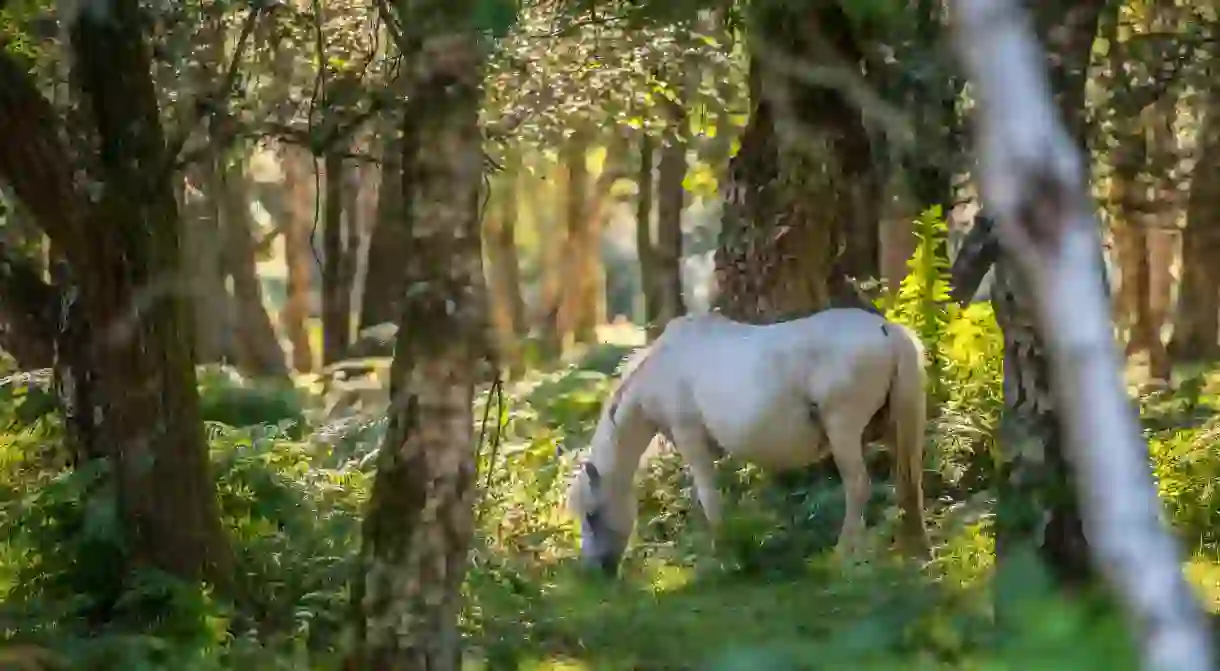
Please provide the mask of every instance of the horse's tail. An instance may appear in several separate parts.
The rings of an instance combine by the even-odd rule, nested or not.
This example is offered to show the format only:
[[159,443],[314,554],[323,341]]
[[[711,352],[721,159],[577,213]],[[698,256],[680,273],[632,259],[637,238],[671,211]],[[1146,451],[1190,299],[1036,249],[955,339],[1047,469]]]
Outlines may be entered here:
[[889,397],[891,428],[895,449],[897,499],[903,515],[902,536],[910,551],[925,556],[931,551],[927,534],[923,502],[923,448],[925,435],[927,404],[925,385],[926,374],[924,369],[923,348],[916,334],[900,324],[887,323],[886,327],[890,343],[896,359],[896,370],[890,386]]

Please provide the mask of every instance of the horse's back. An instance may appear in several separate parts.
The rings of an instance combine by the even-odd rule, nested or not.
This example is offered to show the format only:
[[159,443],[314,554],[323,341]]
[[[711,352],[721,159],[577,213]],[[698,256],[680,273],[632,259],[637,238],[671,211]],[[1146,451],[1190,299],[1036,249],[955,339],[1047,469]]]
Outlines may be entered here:
[[[677,324],[663,336],[666,353],[657,360],[648,401],[664,424],[698,421],[725,451],[774,467],[792,467],[818,460],[824,456],[824,436],[816,418],[816,407],[838,394],[856,406],[882,405],[892,366],[884,318],[858,309],[845,308],[825,311],[806,318],[770,325],[750,325],[715,315],[699,315]],[[868,408],[869,417],[877,409]]]

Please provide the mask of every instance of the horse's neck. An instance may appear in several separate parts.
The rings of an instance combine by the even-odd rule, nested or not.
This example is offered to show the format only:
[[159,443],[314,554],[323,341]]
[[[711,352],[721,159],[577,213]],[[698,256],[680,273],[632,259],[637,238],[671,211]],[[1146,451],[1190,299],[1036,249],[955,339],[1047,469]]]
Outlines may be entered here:
[[603,417],[599,424],[594,437],[591,458],[596,467],[615,487],[624,488],[631,486],[634,474],[646,449],[656,433],[656,429],[635,404],[626,402],[619,406],[615,417]]

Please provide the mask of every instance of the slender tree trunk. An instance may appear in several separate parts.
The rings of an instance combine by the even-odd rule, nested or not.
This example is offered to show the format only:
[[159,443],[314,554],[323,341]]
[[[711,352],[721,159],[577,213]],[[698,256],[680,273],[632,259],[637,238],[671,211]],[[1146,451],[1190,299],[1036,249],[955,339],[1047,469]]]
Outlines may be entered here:
[[284,354],[263,297],[262,283],[257,271],[257,260],[253,232],[255,222],[251,218],[248,183],[243,164],[235,162],[221,172],[223,195],[221,201],[225,248],[225,267],[232,280],[233,295],[234,331],[238,341],[236,363],[243,372],[257,377],[286,378],[289,372]]
[[516,157],[509,157],[500,182],[498,202],[493,204],[494,209],[485,215],[484,230],[492,325],[496,332],[501,361],[513,378],[525,372],[520,343],[525,329],[525,315],[516,242],[516,226],[518,214],[518,166]]
[[[1091,584],[1093,575],[1076,497],[1075,482],[1068,463],[1042,340],[1036,328],[1035,304],[1010,255],[994,255],[998,244],[990,228],[977,221],[953,264],[956,289],[964,299],[972,294],[983,274],[965,269],[976,259],[988,259],[976,271],[984,271],[994,258],[995,272],[992,299],[1005,342],[1004,379],[1005,412],[1001,422],[996,530],[996,545],[1000,571],[1020,566],[1016,559],[1032,551],[1045,564],[1063,587],[1080,587]],[[1084,90],[1091,50],[1103,4],[1102,0],[1072,3],[1049,2],[1036,8],[1033,16],[1048,49],[1049,78],[1061,116],[1072,140],[1084,148]],[[1008,606],[1016,595],[1004,592],[997,595],[998,612],[1005,617],[1011,615]],[[963,285],[959,279],[967,274],[975,278],[974,289]],[[1018,580],[1000,583],[1017,586]],[[977,253],[990,248],[991,254]]]
[[404,169],[404,157],[413,157],[416,134],[412,128],[396,128],[387,124],[383,137],[380,186],[378,191],[376,220],[373,224],[370,239],[360,320],[360,330],[388,322],[399,323],[400,317],[398,303],[404,287],[402,267],[407,260],[409,203],[404,195],[413,182],[412,174]]
[[652,222],[654,179],[654,140],[651,134],[644,130],[641,134],[639,145],[639,169],[637,177],[636,228],[636,243],[644,310],[644,320],[648,342],[654,341],[663,331],[657,262]]
[[345,169],[343,159],[338,153],[330,152],[325,157],[325,190],[323,220],[322,316],[323,328],[323,364],[328,365],[343,359],[351,344],[351,290],[350,277],[347,272],[348,258],[355,251],[347,249],[348,241],[344,231]]
[[284,178],[284,190],[286,197],[285,214],[289,220],[283,224],[283,245],[287,284],[285,303],[280,314],[281,326],[292,348],[290,356],[293,369],[301,373],[312,372],[314,365],[313,348],[309,337],[310,293],[314,257],[311,236],[313,217],[312,208],[306,206],[313,201],[308,195],[313,180],[303,168],[307,157],[301,148],[286,144],[281,147],[280,157]]
[[567,228],[551,210],[541,211],[539,207],[539,192],[553,196],[554,188],[549,180],[537,185],[537,191],[530,190],[531,212],[537,213],[538,219],[537,223],[542,237],[542,257],[539,338],[540,355],[545,362],[559,358],[563,352],[563,344],[566,339],[566,325],[562,315],[565,297],[564,287],[567,268]]
[[560,317],[562,332],[572,334],[574,343],[589,344],[596,342],[596,333],[591,324],[591,316],[585,314],[588,307],[582,299],[588,294],[587,285],[594,280],[589,276],[586,264],[590,248],[594,245],[589,228],[589,178],[587,166],[588,132],[581,130],[568,139],[561,151],[566,177],[566,221],[567,233],[565,251],[563,297]]
[[231,336],[234,324],[229,310],[230,302],[224,279],[223,249],[225,241],[220,219],[217,166],[210,155],[190,171],[190,182],[183,192],[183,266],[186,273],[187,301],[193,308],[194,338],[194,360],[198,363],[213,363],[232,360],[235,352]]
[[456,671],[461,667],[458,622],[460,595],[473,526],[474,464],[472,407],[476,360],[485,353],[486,320],[478,218],[478,199],[482,162],[478,109],[480,100],[480,45],[473,32],[464,35],[430,33],[415,57],[421,80],[410,94],[419,115],[408,122],[419,129],[419,152],[403,161],[419,166],[410,201],[412,250],[405,262],[408,279],[417,289],[402,296],[406,327],[399,330],[392,376],[392,409],[364,527],[362,582],[357,592],[362,614],[358,621],[359,659],[352,660],[351,668]]
[[657,333],[662,332],[668,322],[686,313],[682,289],[682,216],[686,203],[686,192],[683,184],[687,173],[688,123],[683,97],[678,100],[667,105],[669,126],[666,132],[658,167],[657,239],[653,251],[657,274],[657,295],[660,301],[659,322],[656,326]]

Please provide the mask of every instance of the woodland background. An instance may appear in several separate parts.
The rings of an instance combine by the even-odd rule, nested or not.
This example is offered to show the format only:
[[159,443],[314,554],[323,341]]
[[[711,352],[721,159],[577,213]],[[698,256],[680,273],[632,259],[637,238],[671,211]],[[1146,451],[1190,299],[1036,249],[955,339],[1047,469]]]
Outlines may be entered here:
[[[454,0],[184,0],[179,2],[0,0],[0,344],[6,376],[0,385],[0,663],[19,668],[459,668],[527,668],[667,669],[692,668],[1135,668],[1116,609],[1097,592],[1028,292],[978,220],[969,127],[974,98],[948,47],[946,7],[930,0],[566,1]],[[679,461],[667,454],[646,468],[639,530],[621,584],[590,583],[573,568],[577,530],[562,510],[567,478],[627,350],[655,338],[673,317],[714,307],[737,319],[765,324],[834,306],[867,306],[916,329],[928,350],[931,406],[926,469],[937,559],[917,568],[883,548],[891,487],[877,479],[878,553],[868,568],[844,569],[824,560],[843,513],[833,467],[780,476],[727,462],[722,472],[735,512],[714,549]],[[1086,157],[1104,231],[1114,314],[1166,518],[1190,556],[1185,570],[1206,608],[1220,609],[1220,114],[1220,17],[1204,0],[1042,0],[1031,4],[1059,112]]]

